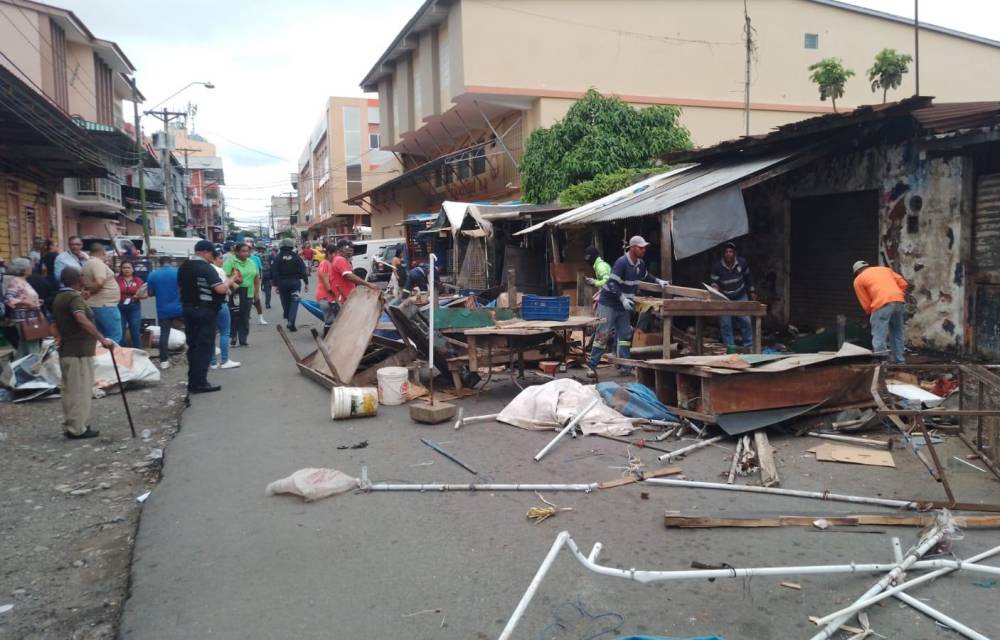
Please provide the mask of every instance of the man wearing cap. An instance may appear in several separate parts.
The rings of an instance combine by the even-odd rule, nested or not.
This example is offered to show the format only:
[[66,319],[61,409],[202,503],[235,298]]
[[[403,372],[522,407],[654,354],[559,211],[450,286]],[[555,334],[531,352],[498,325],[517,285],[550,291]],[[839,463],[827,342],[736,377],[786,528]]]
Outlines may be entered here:
[[905,363],[904,349],[905,337],[904,329],[905,315],[905,298],[908,282],[890,268],[881,266],[870,266],[867,262],[859,260],[853,264],[854,279],[853,286],[861,307],[870,317],[873,351],[877,354],[886,354],[891,349],[893,361],[897,363]]
[[[639,284],[644,281],[654,282],[662,287],[668,286],[668,281],[656,278],[649,274],[643,260],[648,244],[641,236],[635,236],[630,239],[625,254],[617,259],[606,282],[601,289],[598,301],[597,316],[600,322],[597,328],[588,365],[588,377],[597,378],[596,368],[607,348],[607,344],[612,330],[617,336],[617,355],[622,358],[629,358],[632,337],[631,312],[634,308],[634,298],[639,289]],[[622,373],[630,373],[631,369],[623,366]]]
[[289,238],[285,238],[280,241],[280,251],[271,264],[272,274],[271,279],[278,291],[283,311],[283,317],[286,321],[288,331],[297,331],[296,322],[297,310],[299,302],[299,293],[304,283],[305,290],[308,290],[308,269],[302,258],[294,252],[294,242]]
[[[749,299],[757,299],[751,276],[750,270],[746,259],[737,255],[736,246],[733,242],[726,242],[723,246],[723,256],[713,267],[710,275],[713,286],[730,300],[735,301],[745,301]],[[734,318],[744,346],[753,345],[753,333],[750,318],[746,316],[720,316],[719,321],[722,338],[727,347],[734,347],[735,343],[733,331],[733,324]]]
[[218,391],[222,387],[208,383],[207,372],[214,352],[217,315],[225,295],[236,281],[233,276],[222,279],[212,264],[215,246],[209,240],[201,240],[194,245],[194,255],[179,267],[177,275],[186,333],[188,368],[188,393],[202,393]]

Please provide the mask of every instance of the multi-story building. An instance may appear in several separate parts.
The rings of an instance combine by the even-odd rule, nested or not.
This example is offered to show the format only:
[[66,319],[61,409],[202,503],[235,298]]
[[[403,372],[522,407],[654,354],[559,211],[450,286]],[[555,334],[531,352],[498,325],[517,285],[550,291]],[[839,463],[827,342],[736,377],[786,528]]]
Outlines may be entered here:
[[299,159],[298,167],[297,192],[301,210],[297,226],[313,238],[335,235],[349,235],[355,233],[355,228],[368,225],[368,212],[361,206],[346,204],[347,200],[356,196],[371,188],[384,179],[387,169],[383,167],[392,155],[381,150],[380,110],[378,100],[363,98],[330,97]]
[[270,222],[272,234],[276,235],[288,232],[292,229],[293,225],[292,221],[298,210],[298,195],[294,192],[289,192],[284,194],[272,196],[270,207]]
[[0,0],[0,161],[0,176],[5,194],[0,200],[0,254],[25,255],[36,241],[52,238],[63,244],[68,235],[107,237],[109,233],[124,231],[122,186],[126,168],[138,160],[135,142],[123,130],[122,100],[134,96],[130,80],[135,68],[116,44],[96,37],[72,12],[29,0]]
[[[832,0],[772,0],[750,4],[750,82],[747,86],[746,4],[741,0],[696,0],[595,2],[590,0],[426,0],[361,81],[362,90],[379,94],[382,147],[401,159],[400,173],[348,201],[371,211],[374,235],[391,234],[406,213],[435,211],[444,199],[512,201],[520,196],[517,162],[530,132],[556,122],[590,88],[618,96],[634,106],[680,105],[682,121],[698,146],[744,135],[761,133],[782,124],[833,110],[809,80],[808,66],[826,57],[838,57],[857,74],[848,81],[843,108],[882,100],[870,90],[866,74],[877,52],[886,47],[913,53],[913,21]],[[995,99],[995,88],[982,81],[1000,61],[1000,43],[923,23],[920,27],[920,92],[942,101]],[[889,99],[909,96],[915,92],[915,73],[910,72]]]

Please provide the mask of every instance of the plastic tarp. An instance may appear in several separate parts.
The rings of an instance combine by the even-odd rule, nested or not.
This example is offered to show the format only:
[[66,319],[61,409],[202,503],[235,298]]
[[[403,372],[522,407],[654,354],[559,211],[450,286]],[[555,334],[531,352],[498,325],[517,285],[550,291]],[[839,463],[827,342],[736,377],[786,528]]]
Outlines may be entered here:
[[[133,382],[155,383],[160,381],[160,371],[151,361],[147,353],[142,350],[116,346],[113,351],[122,383]],[[93,360],[95,385],[98,389],[106,389],[117,385],[117,379],[110,352],[102,347],[98,346]]]
[[675,421],[680,420],[668,408],[657,399],[654,391],[639,383],[630,383],[623,385],[613,382],[603,382],[596,385],[597,390],[606,404],[627,417],[632,418],[640,418],[652,420]]
[[671,231],[675,259],[683,259],[711,249],[728,240],[745,235],[749,230],[745,205],[741,189],[737,184],[708,194],[675,208]]
[[[541,385],[528,387],[519,393],[497,416],[497,421],[528,430],[559,430],[599,395],[595,385],[584,385],[572,379],[557,379]],[[602,402],[593,408],[580,422],[580,428],[584,434],[626,435],[635,430],[631,420]]]

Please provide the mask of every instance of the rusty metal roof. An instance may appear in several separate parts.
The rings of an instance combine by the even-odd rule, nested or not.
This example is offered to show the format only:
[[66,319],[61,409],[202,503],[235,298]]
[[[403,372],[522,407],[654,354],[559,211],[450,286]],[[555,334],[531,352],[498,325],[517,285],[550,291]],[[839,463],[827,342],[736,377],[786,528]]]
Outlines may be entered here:
[[931,133],[942,133],[956,130],[982,127],[997,124],[1000,120],[1000,101],[986,101],[982,102],[966,102],[933,104],[927,107],[915,110],[911,114],[923,129]]

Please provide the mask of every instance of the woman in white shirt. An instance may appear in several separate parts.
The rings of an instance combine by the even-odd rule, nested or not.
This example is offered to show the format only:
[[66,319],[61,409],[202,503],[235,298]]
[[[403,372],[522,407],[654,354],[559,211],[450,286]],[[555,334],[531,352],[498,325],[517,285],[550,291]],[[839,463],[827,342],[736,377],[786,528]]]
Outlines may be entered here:
[[[228,304],[222,304],[217,315],[217,326],[219,337],[218,341],[221,360],[221,365],[216,359],[214,351],[209,366],[214,369],[228,369],[240,367],[240,363],[229,358],[231,317]],[[223,252],[217,249],[213,255],[213,265],[221,279],[225,280],[226,276],[222,268],[223,262]]]

